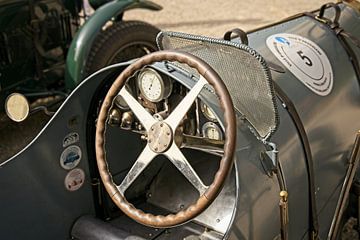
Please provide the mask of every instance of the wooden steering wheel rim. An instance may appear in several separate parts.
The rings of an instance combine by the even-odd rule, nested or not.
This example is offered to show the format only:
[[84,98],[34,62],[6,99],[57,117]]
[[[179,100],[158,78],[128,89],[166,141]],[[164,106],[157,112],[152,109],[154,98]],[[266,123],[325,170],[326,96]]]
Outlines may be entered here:
[[[97,123],[95,141],[96,159],[101,179],[108,193],[116,205],[128,216],[134,220],[144,225],[160,228],[167,228],[182,224],[192,219],[204,211],[215,199],[221,190],[232,167],[236,142],[236,119],[232,101],[229,93],[225,85],[219,76],[209,65],[199,58],[188,53],[177,51],[167,50],[152,53],[144,56],[127,67],[116,79],[107,93],[99,113]],[[150,64],[162,61],[176,61],[187,65],[197,70],[213,87],[216,93],[219,98],[220,106],[224,112],[224,125],[225,131],[224,154],[220,162],[220,165],[213,182],[206,191],[196,202],[187,208],[175,214],[164,215],[154,215],[149,213],[145,213],[141,210],[136,208],[121,194],[113,180],[106,161],[105,144],[105,132],[108,113],[112,105],[113,100],[121,89],[125,86],[126,81],[137,71]]]

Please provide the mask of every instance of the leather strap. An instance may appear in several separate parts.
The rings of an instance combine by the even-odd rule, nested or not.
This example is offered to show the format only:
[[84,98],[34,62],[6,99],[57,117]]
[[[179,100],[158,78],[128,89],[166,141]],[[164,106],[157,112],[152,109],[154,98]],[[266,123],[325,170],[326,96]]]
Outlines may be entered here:
[[224,40],[231,41],[233,33],[235,36],[239,37],[241,43],[247,45],[248,45],[248,38],[246,32],[238,28],[236,28],[226,32],[224,35]]

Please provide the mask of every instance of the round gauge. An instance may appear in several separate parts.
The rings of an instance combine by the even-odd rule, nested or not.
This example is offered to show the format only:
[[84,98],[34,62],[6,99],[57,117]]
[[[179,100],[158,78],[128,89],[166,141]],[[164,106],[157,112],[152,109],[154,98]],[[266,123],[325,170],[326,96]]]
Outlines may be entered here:
[[217,119],[215,114],[213,110],[205,104],[206,103],[201,102],[201,110],[204,115],[208,120],[212,121],[217,122]]
[[202,128],[203,137],[204,137],[215,140],[223,140],[223,135],[221,129],[220,130],[219,126],[212,122],[208,122],[204,124]]
[[139,74],[138,81],[138,85],[141,92],[146,99],[152,102],[158,102],[168,97],[171,92],[172,88],[172,86],[171,81],[164,81],[160,75],[154,70],[150,68],[146,68],[142,70],[143,71]]
[[[123,98],[119,94],[117,97],[116,95],[114,102],[117,107],[123,110],[129,110],[129,106],[128,105]],[[132,95],[133,95],[132,91],[128,85],[125,85],[126,90]]]

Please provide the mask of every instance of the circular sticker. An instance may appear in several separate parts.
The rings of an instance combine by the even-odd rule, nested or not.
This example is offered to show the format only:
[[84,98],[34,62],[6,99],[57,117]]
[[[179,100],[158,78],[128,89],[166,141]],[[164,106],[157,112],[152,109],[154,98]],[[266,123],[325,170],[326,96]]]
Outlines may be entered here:
[[63,142],[63,147],[66,147],[79,141],[79,134],[75,132],[71,132],[73,133],[70,133],[64,137]]
[[67,147],[62,153],[60,159],[60,164],[65,170],[69,170],[74,168],[79,164],[82,155],[81,150],[78,146],[74,145]]
[[313,92],[321,96],[325,96],[329,94],[333,87],[333,73],[331,65],[327,56],[323,50],[314,42],[301,36],[293,34],[282,33],[273,35],[267,38],[266,44],[271,51],[284,66],[298,79]]
[[85,179],[85,174],[83,170],[79,168],[78,168],[71,170],[66,176],[64,182],[65,186],[68,191],[75,191],[81,188],[81,187],[84,183]]

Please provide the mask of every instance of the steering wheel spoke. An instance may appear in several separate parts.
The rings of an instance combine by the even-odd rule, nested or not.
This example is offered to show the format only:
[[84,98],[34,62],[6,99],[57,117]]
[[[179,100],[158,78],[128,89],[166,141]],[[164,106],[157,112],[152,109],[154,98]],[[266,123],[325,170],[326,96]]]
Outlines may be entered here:
[[206,191],[208,187],[205,185],[195,171],[175,143],[174,143],[167,152],[164,153],[168,158],[175,166],[187,179],[198,191],[202,196]]
[[205,152],[208,153],[218,156],[222,157],[224,153],[223,148],[224,150],[224,141],[222,140],[218,140],[212,139],[196,136],[194,136],[183,134],[183,141],[180,147],[181,148],[185,148],[192,149]]
[[147,144],[144,150],[143,150],[134,164],[123,180],[121,184],[117,186],[118,189],[123,196],[126,190],[136,179],[143,171],[149,164],[154,158],[157,154],[158,153],[153,152]]
[[126,87],[123,87],[120,91],[118,95],[120,95],[128,105],[129,107],[148,132],[150,128],[155,122],[156,124],[157,120],[151,116],[151,115],[135,98],[127,91]]
[[195,85],[188,93],[184,98],[167,118],[165,121],[173,130],[175,133],[175,130],[183,118],[190,108],[197,97],[200,93],[204,86],[208,83],[206,79],[202,76],[201,75],[198,81]]

